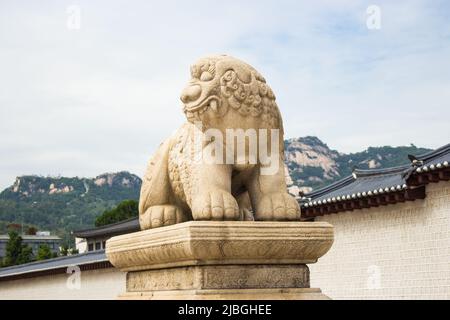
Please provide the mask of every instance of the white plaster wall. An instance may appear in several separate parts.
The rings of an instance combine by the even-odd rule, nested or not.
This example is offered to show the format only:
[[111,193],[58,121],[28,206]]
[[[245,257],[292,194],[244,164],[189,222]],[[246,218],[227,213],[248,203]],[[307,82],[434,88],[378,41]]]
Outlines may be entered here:
[[311,275],[311,286],[321,288],[324,293],[334,299],[450,299],[450,182],[440,182],[426,186],[426,199],[412,202],[323,216],[315,220],[329,222],[335,226],[335,241],[329,252],[315,264],[310,265]]
[[86,253],[88,250],[87,243],[86,239],[82,238],[77,238],[76,236],[75,241],[75,246],[79,253]]
[[77,282],[75,274],[62,274],[9,281],[0,281],[0,300],[10,299],[14,300],[19,299],[44,299],[48,300],[91,299],[116,299],[118,295],[125,292],[126,278],[126,274],[114,268],[83,271],[80,273],[79,290],[76,286]]

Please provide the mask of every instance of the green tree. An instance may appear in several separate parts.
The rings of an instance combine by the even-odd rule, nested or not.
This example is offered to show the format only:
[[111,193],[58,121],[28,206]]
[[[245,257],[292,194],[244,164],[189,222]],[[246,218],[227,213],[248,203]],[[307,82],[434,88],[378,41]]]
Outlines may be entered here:
[[66,256],[68,255],[69,247],[66,245],[62,245],[60,248],[60,255],[62,256]]
[[27,245],[22,245],[22,249],[20,253],[16,264],[21,265],[19,264],[24,264],[32,261],[33,257],[33,253],[32,248]]
[[111,210],[105,212],[100,216],[96,218],[95,225],[97,227],[102,226],[118,222],[134,217],[138,217],[138,202],[135,200],[125,200],[120,203],[117,207]]
[[44,244],[45,245],[40,245],[36,256],[36,260],[44,260],[49,259],[54,257],[54,255],[48,245]]
[[79,253],[79,250],[74,248],[71,248],[67,245],[62,245],[60,249],[60,254],[61,256],[65,256],[77,254]]
[[32,259],[32,250],[29,246],[22,244],[22,238],[17,232],[12,230],[8,233],[9,237],[6,247],[6,252],[4,260],[4,266],[9,266],[21,264],[30,262]]

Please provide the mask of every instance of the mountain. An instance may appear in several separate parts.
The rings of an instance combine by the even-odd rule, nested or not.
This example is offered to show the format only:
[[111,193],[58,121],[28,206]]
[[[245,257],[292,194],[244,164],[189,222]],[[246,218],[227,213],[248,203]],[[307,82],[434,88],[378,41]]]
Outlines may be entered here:
[[[26,176],[17,177],[13,185],[0,193],[0,233],[5,233],[8,225],[14,222],[19,227],[23,225],[35,227],[40,230],[49,230],[63,237],[64,241],[71,241],[70,231],[92,227],[97,216],[112,208],[124,199],[138,199],[142,180],[137,176],[127,172],[101,174],[94,178],[81,178]],[[353,167],[364,168],[371,168],[390,167],[408,163],[407,154],[422,154],[430,149],[418,148],[412,145],[404,147],[371,147],[364,151],[350,154],[341,153],[331,149],[317,137],[308,137],[285,140],[285,156],[288,169],[286,173],[290,192],[297,195],[299,190],[306,192],[326,185],[351,174]]]
[[419,148],[413,145],[409,146],[393,147],[389,146],[377,147],[371,147],[361,152],[346,154],[331,149],[317,137],[308,136],[299,138],[289,139],[285,141],[285,159],[290,177],[287,177],[289,188],[292,193],[296,193],[300,190],[306,193],[310,191],[327,185],[351,174],[353,168],[366,169],[393,167],[409,163],[408,154],[419,155],[431,150],[424,148]]
[[106,210],[111,209],[124,199],[139,199],[141,180],[138,176],[125,172],[103,174],[91,179],[87,178],[80,178],[28,176],[17,177],[13,185],[0,193],[0,233],[4,233],[7,225],[12,222],[29,226],[35,226],[41,230],[50,230],[61,236],[66,240],[70,239],[69,232],[76,229],[92,227],[94,223],[95,218]]

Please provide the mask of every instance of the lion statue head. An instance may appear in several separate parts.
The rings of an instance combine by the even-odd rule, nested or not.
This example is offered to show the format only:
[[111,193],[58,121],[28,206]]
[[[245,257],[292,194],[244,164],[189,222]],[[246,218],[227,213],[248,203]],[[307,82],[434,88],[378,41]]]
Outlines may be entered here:
[[191,79],[182,93],[180,98],[184,105],[183,110],[189,122],[200,121],[205,127],[224,128],[232,128],[239,124],[243,129],[252,128],[279,129],[282,133],[282,119],[273,92],[266,82],[263,76],[250,65],[233,57],[226,55],[215,55],[205,57],[197,61],[191,68]]

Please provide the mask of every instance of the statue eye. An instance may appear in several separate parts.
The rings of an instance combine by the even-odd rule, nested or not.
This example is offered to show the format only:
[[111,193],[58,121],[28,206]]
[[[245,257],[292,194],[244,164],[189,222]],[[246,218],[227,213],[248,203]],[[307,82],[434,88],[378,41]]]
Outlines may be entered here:
[[200,79],[202,81],[209,81],[213,79],[213,75],[210,72],[206,71],[201,74]]

